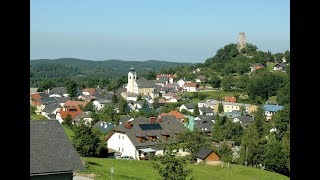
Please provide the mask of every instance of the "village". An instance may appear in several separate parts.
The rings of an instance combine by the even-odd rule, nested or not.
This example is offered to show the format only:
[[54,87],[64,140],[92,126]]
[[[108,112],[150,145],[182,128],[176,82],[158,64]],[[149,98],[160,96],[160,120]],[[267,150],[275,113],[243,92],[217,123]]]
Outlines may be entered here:
[[[196,103],[185,99],[183,104],[166,113],[160,111],[167,104],[180,102],[183,98],[182,94],[185,92],[191,92],[195,93],[207,90],[200,87],[201,82],[205,80],[206,76],[199,76],[193,81],[186,81],[182,79],[176,80],[174,75],[170,74],[158,74],[154,80],[148,80],[138,76],[134,67],[130,67],[128,74],[128,82],[116,92],[107,92],[103,87],[89,88],[78,90],[76,99],[72,100],[67,92],[66,87],[55,87],[44,92],[37,92],[37,88],[30,88],[30,105],[35,107],[35,113],[43,116],[47,119],[61,123],[69,116],[74,125],[82,121],[105,134],[105,140],[107,144],[108,152],[109,156],[118,159],[125,158],[139,160],[146,160],[151,155],[162,155],[164,150],[160,143],[166,142],[169,138],[174,140],[183,132],[188,130],[192,131],[196,129],[211,137],[215,120],[219,116],[224,116],[236,123],[240,123],[245,130],[254,120],[254,112],[257,111],[258,105],[252,104],[238,103],[236,97],[230,96],[225,96],[223,100],[207,99]],[[119,113],[119,103],[115,104],[113,100],[116,97],[125,99],[126,104],[124,110],[127,115],[121,115],[119,121],[115,123],[110,119],[101,119],[93,125],[92,122],[91,111],[85,111],[84,107],[91,102],[94,110],[99,111],[108,105],[113,104],[114,112]],[[209,163],[219,162],[219,158],[212,150],[204,149],[200,149],[197,159],[197,163],[204,160]],[[263,108],[265,115],[266,121],[270,121],[275,113],[284,107],[272,104],[264,104]],[[232,148],[233,154],[233,158],[237,158],[239,155],[240,144],[233,141],[211,141],[217,148],[222,143],[226,143]],[[177,156],[184,156],[189,154],[188,150],[178,149]],[[136,112],[139,116],[129,116]],[[145,117],[138,113],[144,112]],[[156,106],[155,113],[147,113],[152,112]],[[273,128],[269,132],[277,130]]]

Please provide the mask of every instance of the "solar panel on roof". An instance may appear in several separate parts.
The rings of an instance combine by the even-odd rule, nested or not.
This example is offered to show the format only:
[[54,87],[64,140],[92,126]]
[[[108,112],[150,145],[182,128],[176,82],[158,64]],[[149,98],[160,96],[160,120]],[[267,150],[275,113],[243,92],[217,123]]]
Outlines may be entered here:
[[154,124],[139,124],[140,128],[143,130],[158,130],[163,128],[159,125],[161,124],[156,123]]

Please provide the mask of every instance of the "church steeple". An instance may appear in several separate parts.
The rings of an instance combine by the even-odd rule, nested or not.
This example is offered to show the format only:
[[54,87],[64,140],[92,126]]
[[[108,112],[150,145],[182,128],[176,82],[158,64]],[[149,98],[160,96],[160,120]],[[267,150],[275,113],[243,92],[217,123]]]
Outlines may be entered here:
[[135,69],[132,65],[130,69],[129,68],[128,77],[127,92],[130,93],[134,93],[134,84],[137,78],[136,74]]

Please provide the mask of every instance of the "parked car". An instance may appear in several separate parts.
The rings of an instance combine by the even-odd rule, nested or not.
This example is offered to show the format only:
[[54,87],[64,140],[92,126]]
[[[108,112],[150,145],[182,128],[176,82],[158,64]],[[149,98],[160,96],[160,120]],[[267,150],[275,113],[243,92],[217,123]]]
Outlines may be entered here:
[[135,159],[131,156],[121,156],[120,159],[132,160]]

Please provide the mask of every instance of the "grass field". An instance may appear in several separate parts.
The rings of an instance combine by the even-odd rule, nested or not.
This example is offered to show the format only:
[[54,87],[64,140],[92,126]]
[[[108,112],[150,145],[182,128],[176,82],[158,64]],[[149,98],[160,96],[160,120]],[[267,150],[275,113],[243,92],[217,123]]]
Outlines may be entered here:
[[[150,161],[126,160],[122,160],[103,158],[86,158],[84,157],[80,159],[84,159],[89,165],[88,169],[83,173],[93,173],[97,176],[94,178],[98,180],[107,179],[112,179],[116,180],[123,179],[152,179],[156,180],[161,178],[156,171],[152,167]],[[192,175],[194,179],[207,180],[205,179],[224,180],[281,180],[290,179],[288,177],[275,173],[250,167],[246,167],[241,165],[232,165],[228,168],[227,166],[221,167],[222,166],[199,165],[191,164],[193,165],[188,165],[193,172]],[[112,177],[110,171],[111,167],[115,167],[113,176]]]
[[63,125],[62,127],[64,128],[65,133],[66,133],[68,138],[69,138],[70,141],[72,141],[72,137],[74,136],[74,132],[69,128]]
[[46,120],[48,119],[44,116],[43,115],[31,114],[30,117],[31,120]]

